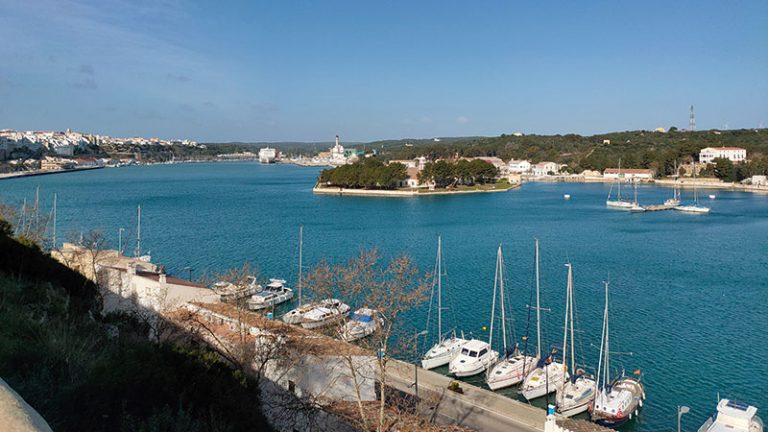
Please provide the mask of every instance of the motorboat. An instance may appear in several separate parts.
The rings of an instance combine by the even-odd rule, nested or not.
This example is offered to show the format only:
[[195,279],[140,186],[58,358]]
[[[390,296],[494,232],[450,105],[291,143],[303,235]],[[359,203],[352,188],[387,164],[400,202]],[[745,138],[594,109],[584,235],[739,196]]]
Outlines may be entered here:
[[595,387],[595,399],[588,409],[592,420],[601,425],[611,428],[619,426],[637,416],[645,398],[644,387],[639,379],[640,369],[633,372],[638,378],[623,375],[614,380],[611,379],[610,358],[609,306],[608,297],[609,284],[605,281],[605,305],[599,357],[598,372]]
[[561,387],[557,389],[556,407],[559,413],[568,417],[587,411],[595,396],[595,380],[580,369],[576,369],[574,317],[575,311],[572,264],[566,264],[568,270],[566,296],[565,317],[563,344],[563,362],[566,372],[570,372],[571,376],[562,382]]
[[449,373],[459,377],[467,377],[476,375],[483,372],[498,360],[498,352],[492,350],[491,345],[487,342],[476,339],[472,339],[462,346],[459,353],[449,364]]
[[366,308],[360,308],[350,315],[349,319],[340,330],[340,335],[343,340],[349,342],[361,339],[372,334],[381,327],[383,323],[383,319],[377,310]]
[[[425,369],[432,369],[449,364],[459,353],[463,345],[468,341],[462,337],[458,337],[454,330],[447,335],[443,333],[442,316],[443,309],[442,300],[442,272],[443,274],[442,246],[441,237],[438,237],[438,244],[435,268],[435,281],[432,287],[430,306],[427,319],[427,332],[432,331],[431,326],[436,326],[434,329],[437,339],[434,344],[424,355],[421,360],[421,366]],[[437,321],[431,325],[430,321],[433,303],[437,311]]]
[[247,276],[244,283],[237,283],[237,284],[225,281],[220,281],[213,284],[213,290],[220,296],[220,300],[224,303],[236,303],[262,291],[263,287],[259,284],[254,276]]
[[301,320],[301,326],[308,329],[314,329],[328,326],[344,319],[350,310],[350,306],[337,299],[324,299],[314,308],[304,314]]
[[248,309],[253,310],[261,310],[281,304],[292,299],[294,294],[292,289],[285,287],[286,281],[281,279],[270,279],[270,283],[260,292],[251,296],[246,302]]
[[282,316],[283,322],[296,325],[301,324],[304,315],[320,305],[317,303],[306,303],[295,308],[291,310]]
[[764,425],[761,419],[756,415],[758,411],[756,407],[752,406],[728,399],[723,399],[718,402],[716,415],[711,417],[699,428],[698,432],[764,432]]

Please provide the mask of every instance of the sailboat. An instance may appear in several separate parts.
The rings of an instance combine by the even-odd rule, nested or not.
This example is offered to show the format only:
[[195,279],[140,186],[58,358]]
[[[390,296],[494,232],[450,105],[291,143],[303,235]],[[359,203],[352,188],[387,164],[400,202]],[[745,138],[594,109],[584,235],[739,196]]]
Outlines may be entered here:
[[563,364],[553,361],[553,352],[542,358],[541,351],[540,307],[539,300],[540,295],[539,276],[539,264],[538,239],[536,242],[536,277],[537,317],[537,356],[539,359],[534,370],[526,376],[521,388],[523,396],[528,400],[534,399],[556,391],[557,385],[568,379],[568,375]]
[[635,212],[641,212],[646,210],[638,204],[637,197],[637,186],[635,182],[634,187],[634,201],[629,201],[621,198],[621,184],[622,180],[621,171],[621,160],[619,160],[618,169],[618,175],[616,183],[617,187],[617,198],[614,200],[611,199],[612,191],[613,186],[612,186],[606,201],[606,205],[608,208]]
[[299,251],[299,268],[297,288],[298,294],[298,306],[281,317],[283,321],[289,324],[300,324],[304,315],[318,306],[316,303],[303,304],[302,291],[302,277],[303,271],[302,262],[303,240],[303,226],[300,226]]
[[694,200],[693,204],[679,205],[673,208],[676,210],[689,213],[706,214],[710,212],[710,208],[699,204],[698,195],[697,185],[696,180],[696,167],[694,161],[693,166],[694,188],[693,196]]
[[137,211],[137,240],[135,252],[135,257],[141,261],[146,262],[151,262],[151,256],[149,252],[145,255],[141,255],[141,207],[139,204]]
[[[568,274],[563,345],[563,365],[566,371],[570,371],[571,377],[562,383],[562,387],[557,389],[557,411],[564,416],[569,417],[587,411],[595,396],[595,380],[585,374],[584,370],[576,369],[575,358],[574,315],[574,299],[572,269],[572,265],[567,263]],[[568,368],[567,360],[570,360],[570,368]],[[570,346],[570,357],[568,357],[568,350]]]
[[[476,375],[485,371],[496,362],[499,356],[498,352],[493,350],[493,331],[497,293],[499,290],[499,280],[503,275],[503,258],[501,246],[500,244],[497,252],[496,273],[494,281],[493,297],[491,315],[489,337],[488,342],[477,339],[473,339],[462,346],[461,351],[449,364],[449,373],[453,374],[458,377],[466,377]],[[501,298],[503,304],[503,290],[501,290]],[[502,314],[502,323],[505,317]]]
[[624,375],[612,380],[610,369],[610,343],[608,294],[609,284],[605,281],[605,300],[604,319],[601,338],[600,355],[597,378],[595,386],[595,399],[589,409],[592,420],[601,425],[612,428],[624,424],[638,414],[639,409],[642,405],[645,398],[644,388],[639,379]]
[[670,207],[675,207],[680,205],[681,203],[680,191],[678,183],[678,178],[679,176],[676,161],[675,164],[675,182],[673,186],[673,197],[665,200],[664,205]]
[[[446,338],[442,331],[442,268],[442,248],[441,237],[438,237],[438,245],[435,269],[436,277],[436,284],[433,284],[431,298],[435,298],[435,288],[437,288],[436,294],[437,308],[437,341],[435,345],[430,348],[422,358],[421,363],[423,369],[431,369],[448,364],[452,360],[456,357],[467,340],[456,336],[455,329],[451,331],[450,336]],[[427,327],[429,327],[430,314],[428,314],[427,323]]]
[[[518,384],[533,370],[538,362],[540,353],[540,345],[536,357],[524,354],[515,346],[513,351],[509,352],[506,343],[506,336],[503,334],[504,344],[504,358],[495,364],[489,371],[486,377],[486,382],[491,390],[497,390]],[[503,279],[501,288],[502,296],[502,330],[507,326],[504,317],[504,311],[505,303],[503,299],[504,292]],[[537,239],[536,256],[536,268],[538,272],[538,241]],[[540,335],[540,328],[537,314],[537,327]],[[537,313],[539,306],[537,297]],[[525,340],[528,339],[526,334]]]

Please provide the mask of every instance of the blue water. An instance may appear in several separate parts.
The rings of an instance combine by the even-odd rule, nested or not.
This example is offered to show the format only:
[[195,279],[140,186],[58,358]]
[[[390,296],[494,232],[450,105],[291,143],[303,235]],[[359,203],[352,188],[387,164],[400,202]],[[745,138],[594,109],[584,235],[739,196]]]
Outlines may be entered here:
[[[143,246],[152,252],[153,260],[165,264],[170,273],[186,277],[191,266],[193,278],[252,262],[268,277],[280,276],[292,281],[297,277],[298,225],[304,224],[304,263],[309,266],[327,256],[331,261],[345,259],[363,248],[378,247],[384,255],[410,254],[423,271],[433,270],[437,234],[442,234],[447,275],[444,281],[455,306],[445,314],[447,323],[461,323],[460,330],[485,338],[482,326],[488,324],[497,244],[503,242],[518,338],[524,332],[530,292],[534,237],[541,240],[542,304],[552,311],[544,313],[546,345],[560,343],[566,276],[565,261],[573,262],[580,340],[579,349],[588,365],[596,363],[603,304],[602,280],[611,280],[612,349],[633,355],[616,355],[613,361],[629,370],[642,369],[648,399],[639,420],[624,429],[639,431],[674,431],[677,404],[693,408],[683,419],[683,430],[695,431],[714,410],[718,393],[756,405],[768,418],[768,335],[768,196],[716,190],[710,215],[693,215],[670,212],[635,214],[607,210],[604,205],[608,184],[526,183],[522,188],[505,193],[411,198],[363,198],[313,195],[311,189],[319,169],[246,163],[222,163],[118,168],[0,181],[0,202],[19,204],[23,198],[32,199],[39,185],[44,207],[49,207],[53,192],[58,194],[59,235],[98,228],[116,245],[119,226],[133,232],[136,206],[141,204]],[[672,193],[668,188],[640,187],[640,202],[660,203]],[[427,306],[407,317],[407,327],[423,327]],[[563,200],[564,193],[573,195],[570,201]]]

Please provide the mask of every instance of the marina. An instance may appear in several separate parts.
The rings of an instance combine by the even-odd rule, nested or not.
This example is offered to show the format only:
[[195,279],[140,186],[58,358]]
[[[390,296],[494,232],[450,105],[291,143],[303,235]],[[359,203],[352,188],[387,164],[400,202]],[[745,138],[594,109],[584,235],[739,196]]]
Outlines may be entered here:
[[[362,247],[377,247],[389,253],[408,252],[425,272],[434,269],[436,235],[442,235],[444,261],[443,278],[444,330],[456,328],[459,336],[487,341],[494,257],[499,241],[504,241],[509,290],[514,293],[510,310],[519,334],[525,334],[533,238],[541,241],[541,286],[543,303],[552,311],[542,311],[542,338],[553,342],[562,337],[566,278],[563,263],[571,261],[576,274],[574,288],[581,305],[581,330],[589,342],[585,343],[586,364],[597,364],[603,298],[601,282],[611,275],[612,334],[621,335],[621,349],[631,348],[635,355],[611,361],[642,369],[648,397],[638,419],[621,430],[658,431],[674,423],[676,405],[689,405],[693,410],[683,418],[687,424],[704,424],[718,392],[762,409],[767,403],[761,387],[741,365],[754,364],[751,359],[768,357],[762,336],[746,330],[768,313],[768,304],[760,292],[766,281],[758,269],[766,265],[764,247],[768,239],[768,205],[760,195],[720,191],[707,218],[689,217],[677,211],[639,215],[604,210],[609,184],[528,183],[510,193],[397,200],[344,198],[312,195],[311,186],[318,170],[310,168],[262,166],[254,163],[231,163],[132,167],[3,181],[0,199],[16,204],[40,186],[41,200],[55,191],[58,195],[59,232],[98,227],[116,244],[119,228],[128,226],[138,204],[142,204],[142,242],[157,261],[165,263],[170,273],[185,275],[187,266],[197,275],[238,266],[246,261],[256,261],[263,272],[294,282],[298,279],[298,225],[305,225],[304,266],[314,265],[323,257],[333,260],[344,259]],[[638,184],[638,195],[649,202],[662,202],[670,196],[669,189]],[[403,318],[412,329],[424,329],[427,305]],[[118,198],[109,192],[115,184],[129,182],[134,186]],[[729,343],[712,343],[712,336],[696,330],[703,327],[719,329],[716,337]],[[498,397],[518,399],[515,389],[503,389]],[[704,369],[690,370],[687,358],[697,358]],[[207,247],[193,247],[191,229]],[[469,378],[466,382],[484,386],[484,375]],[[295,297],[291,306],[281,304],[276,315],[298,304]],[[738,279],[718,271],[726,264]],[[285,204],[281,210],[270,204],[279,200]],[[565,190],[574,197],[563,201]],[[713,379],[700,381],[703,372]]]

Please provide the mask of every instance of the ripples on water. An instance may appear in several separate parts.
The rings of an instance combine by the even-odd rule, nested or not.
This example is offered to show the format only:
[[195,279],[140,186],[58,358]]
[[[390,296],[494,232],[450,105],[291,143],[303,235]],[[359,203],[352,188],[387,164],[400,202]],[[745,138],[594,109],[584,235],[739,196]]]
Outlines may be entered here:
[[[461,322],[465,332],[486,338],[481,326],[488,324],[497,244],[503,242],[517,335],[524,333],[530,289],[534,237],[541,240],[542,303],[553,310],[544,314],[546,344],[560,343],[567,261],[573,262],[581,348],[588,364],[595,364],[602,316],[602,280],[611,279],[612,348],[634,354],[616,357],[614,363],[642,369],[649,396],[639,422],[626,428],[638,431],[675,430],[677,404],[693,408],[683,419],[684,430],[695,431],[715,409],[717,393],[756,405],[768,418],[768,392],[764,391],[768,373],[768,197],[746,193],[717,191],[710,215],[690,215],[671,212],[632,214],[604,209],[608,184],[529,184],[507,193],[411,198],[362,198],[312,195],[311,189],[319,169],[242,163],[225,163],[123,168],[0,181],[0,200],[19,204],[24,196],[31,200],[38,185],[46,208],[54,191],[58,193],[59,237],[72,230],[102,229],[116,245],[119,226],[129,228],[135,223],[135,207],[141,203],[143,245],[172,273],[185,276],[190,266],[195,277],[252,262],[267,276],[296,280],[299,224],[304,224],[304,260],[310,266],[322,257],[341,261],[363,248],[377,247],[386,255],[409,253],[425,272],[433,268],[437,234],[442,234],[447,274],[445,285],[455,307],[446,313],[446,322]],[[640,187],[640,202],[659,203],[672,194],[670,188]],[[409,327],[422,326],[427,306],[405,318]],[[570,201],[563,200],[564,192],[573,195]]]

